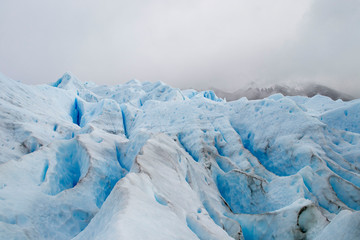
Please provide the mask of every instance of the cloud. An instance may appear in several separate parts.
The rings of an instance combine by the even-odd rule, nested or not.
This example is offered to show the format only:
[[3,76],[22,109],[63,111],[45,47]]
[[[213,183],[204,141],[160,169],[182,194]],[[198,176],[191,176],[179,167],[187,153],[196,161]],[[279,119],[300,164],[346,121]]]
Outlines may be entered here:
[[90,0],[82,1],[65,0],[60,2],[42,0],[28,1],[19,1],[2,0],[0,11],[0,70],[11,77],[28,83],[41,83],[55,81],[64,71],[71,71],[83,81],[94,81],[100,84],[117,84],[136,78],[145,81],[163,81],[175,87],[183,87],[206,88],[212,86],[229,90],[233,90],[253,81],[264,83],[283,81],[310,81],[314,80],[348,89],[358,81],[360,69],[355,68],[360,54],[353,54],[359,50],[359,32],[354,23],[359,21],[359,1],[321,0],[291,1],[283,0],[265,1],[229,0],[223,3],[215,0],[153,1],[117,1],[113,0],[101,1]]
[[360,20],[360,1],[356,0],[345,1],[335,0],[318,0],[313,2],[312,6],[305,16],[298,31],[298,36],[293,41],[289,42],[281,49],[270,53],[267,60],[263,64],[270,81],[278,80],[315,81],[350,93],[356,96],[360,97],[360,69],[358,64],[360,61],[360,47],[360,31],[358,27]]

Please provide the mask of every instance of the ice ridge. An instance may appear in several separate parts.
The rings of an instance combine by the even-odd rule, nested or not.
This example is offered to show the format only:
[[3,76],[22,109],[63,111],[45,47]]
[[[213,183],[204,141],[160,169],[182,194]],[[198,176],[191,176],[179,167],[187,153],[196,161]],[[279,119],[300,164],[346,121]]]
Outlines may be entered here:
[[0,74],[0,198],[0,239],[267,239],[357,239],[360,235],[360,99],[345,102],[318,95],[313,97],[273,95],[261,100],[250,100],[243,98],[229,103],[217,97],[213,91],[180,90],[159,82],[154,83],[135,80],[121,85],[108,86],[79,81],[72,73],[67,73],[54,84],[33,86],[16,82]]

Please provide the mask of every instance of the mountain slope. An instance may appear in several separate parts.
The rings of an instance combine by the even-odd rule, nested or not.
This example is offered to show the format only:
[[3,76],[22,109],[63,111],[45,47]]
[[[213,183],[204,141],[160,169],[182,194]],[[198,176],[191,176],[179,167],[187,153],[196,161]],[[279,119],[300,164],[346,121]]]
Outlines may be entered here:
[[262,99],[270,96],[274,94],[280,93],[286,96],[302,96],[313,97],[316,95],[321,95],[329,97],[334,100],[341,99],[347,101],[354,100],[355,98],[349,95],[325,86],[317,84],[308,84],[301,87],[295,88],[284,85],[276,85],[269,87],[265,88],[251,87],[244,89],[240,89],[236,91],[231,93],[223,91],[219,89],[213,88],[213,90],[218,97],[224,98],[228,101],[233,101],[245,97],[250,100]]
[[245,98],[228,103],[220,99],[211,91],[178,90],[164,84],[133,81],[118,86],[102,86],[81,82],[70,74],[66,74],[53,85],[27,86],[0,75],[1,140],[0,167],[0,239],[328,239],[332,236],[345,236],[349,239],[359,237],[360,215],[360,128],[360,100],[345,102],[318,95],[312,98],[302,97],[285,97],[279,94],[261,100],[249,101]]

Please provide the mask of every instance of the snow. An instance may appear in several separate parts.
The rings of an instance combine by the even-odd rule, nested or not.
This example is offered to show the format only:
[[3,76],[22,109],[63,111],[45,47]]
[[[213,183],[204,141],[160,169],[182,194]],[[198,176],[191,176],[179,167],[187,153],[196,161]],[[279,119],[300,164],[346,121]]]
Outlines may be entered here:
[[360,132],[359,128],[360,100],[345,102],[317,95],[311,98],[297,96],[289,97],[277,94],[261,100],[248,100],[244,98],[229,103],[219,98],[211,91],[179,90],[160,82],[153,83],[134,80],[118,86],[99,86],[93,83],[82,82],[69,72],[51,85],[29,86],[0,75],[0,199],[0,239],[355,239],[359,236],[360,222]]
[[[74,239],[193,239],[230,239],[226,232],[214,223],[204,209],[197,211],[203,207],[200,200],[185,180],[186,171],[189,161],[194,161],[187,158],[186,153],[176,142],[165,135],[157,135],[146,143],[137,157],[130,174],[118,182],[104,205],[87,228]],[[179,162],[179,158],[183,158],[183,162]]]
[[315,238],[316,240],[335,239],[358,239],[360,235],[360,212],[352,212],[348,210],[343,210],[334,218],[330,224],[325,227],[324,231],[323,231]]

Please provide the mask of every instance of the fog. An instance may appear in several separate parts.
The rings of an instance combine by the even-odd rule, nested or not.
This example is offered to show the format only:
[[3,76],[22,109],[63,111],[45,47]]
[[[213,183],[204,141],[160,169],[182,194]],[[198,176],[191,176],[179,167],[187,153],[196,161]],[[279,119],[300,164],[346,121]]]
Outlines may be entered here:
[[278,83],[299,84],[307,82],[316,82],[339,90],[360,97],[360,12],[360,0],[312,0],[296,1],[280,0],[270,1],[262,0],[252,1],[238,0],[218,1],[214,0],[124,1],[67,0],[61,1],[36,0],[32,1],[18,0],[1,0],[0,5],[0,71],[12,78],[26,83],[35,84],[54,82],[66,71],[70,71],[83,81],[91,81],[101,84],[121,84],[134,78],[144,81],[162,81],[172,86],[182,88],[203,88],[216,87],[230,92],[253,83],[262,86]]

